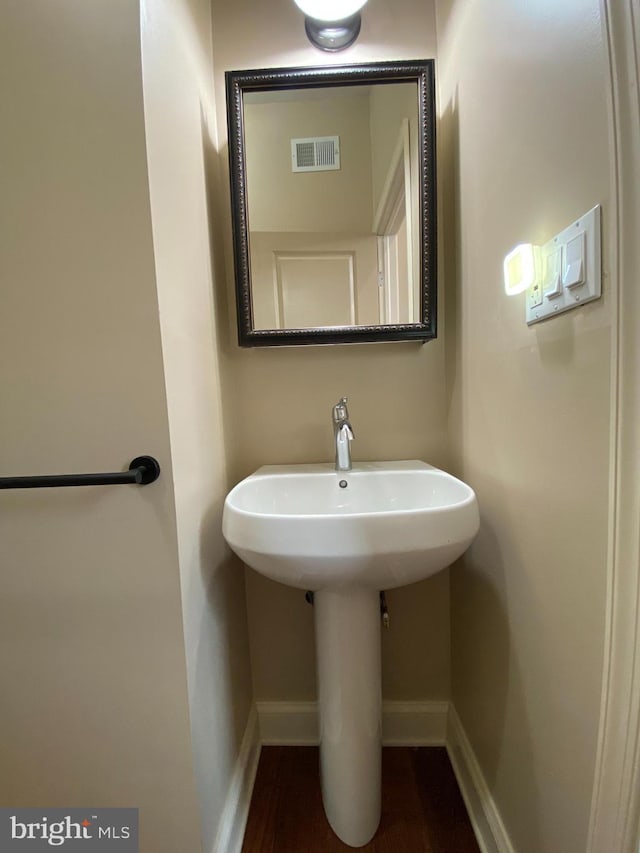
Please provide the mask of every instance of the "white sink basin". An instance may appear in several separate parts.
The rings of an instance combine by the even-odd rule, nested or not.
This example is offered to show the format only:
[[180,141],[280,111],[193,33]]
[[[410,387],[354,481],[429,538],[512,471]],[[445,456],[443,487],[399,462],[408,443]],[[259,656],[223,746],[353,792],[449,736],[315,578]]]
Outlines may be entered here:
[[236,486],[226,498],[223,517],[223,533],[228,543],[247,565],[268,577],[288,585],[314,591],[320,745],[320,775],[325,812],[334,831],[348,846],[365,846],[376,832],[381,812],[381,672],[379,591],[418,581],[446,567],[464,552],[479,529],[479,516],[475,494],[467,484],[421,461],[357,463],[350,472],[337,472],[331,464],[264,466]]
[[231,548],[252,568],[275,581],[307,590],[335,589],[352,584],[382,590],[419,581],[446,567],[462,554],[478,531],[479,520],[476,498],[472,489],[460,480],[421,461],[412,461],[356,463],[352,471],[338,473],[330,463],[263,467],[237,485],[226,498],[222,531]]

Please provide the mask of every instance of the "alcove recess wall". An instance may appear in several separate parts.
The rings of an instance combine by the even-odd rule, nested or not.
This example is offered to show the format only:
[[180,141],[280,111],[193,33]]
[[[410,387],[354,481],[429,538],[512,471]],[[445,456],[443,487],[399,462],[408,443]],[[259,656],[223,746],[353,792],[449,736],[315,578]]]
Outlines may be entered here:
[[[434,6],[430,0],[401,0],[369,4],[357,45],[338,56],[323,55],[306,41],[302,16],[289,0],[256,5],[247,0],[229,4],[221,0],[213,0],[213,45],[219,141],[222,171],[221,202],[217,213],[224,239],[228,308],[223,366],[225,438],[228,444],[230,482],[236,482],[264,463],[331,460],[332,454],[331,406],[341,395],[347,395],[356,436],[352,451],[355,459],[419,458],[446,469],[448,458],[444,349],[446,330],[443,316],[439,317],[438,339],[424,345],[407,343],[244,350],[236,345],[233,264],[227,163],[224,71],[238,69],[417,59],[436,57]],[[385,633],[383,651],[383,693],[387,699],[440,699],[449,696],[449,625],[448,572],[444,572],[428,581],[390,594],[392,629]],[[247,593],[255,697],[260,700],[296,701],[316,698],[312,610],[299,593],[247,571]]]

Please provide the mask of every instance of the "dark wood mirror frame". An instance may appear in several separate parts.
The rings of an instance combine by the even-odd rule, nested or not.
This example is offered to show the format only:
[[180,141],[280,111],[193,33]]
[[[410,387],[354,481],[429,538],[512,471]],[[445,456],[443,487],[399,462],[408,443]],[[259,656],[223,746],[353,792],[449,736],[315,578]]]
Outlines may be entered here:
[[[239,343],[242,347],[316,345],[323,344],[400,341],[425,341],[436,337],[437,271],[435,129],[435,84],[433,59],[330,67],[279,68],[226,72],[227,110],[238,337]],[[416,82],[418,94],[418,129],[420,268],[420,322],[407,324],[301,328],[297,329],[255,329],[253,325],[246,172],[243,106],[243,93],[262,90],[293,89],[403,82]]]

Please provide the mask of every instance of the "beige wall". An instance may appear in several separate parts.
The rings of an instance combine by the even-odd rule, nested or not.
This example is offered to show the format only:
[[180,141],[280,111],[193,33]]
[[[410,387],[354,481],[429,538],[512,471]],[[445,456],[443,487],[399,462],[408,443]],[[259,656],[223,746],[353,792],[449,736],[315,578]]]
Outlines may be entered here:
[[447,371],[450,400],[450,424],[456,469],[477,490],[482,520],[480,534],[465,559],[451,571],[453,700],[517,853],[581,853],[585,850],[596,746],[602,669],[606,563],[610,388],[610,280],[605,276],[602,300],[529,329],[524,322],[524,296],[506,298],[501,285],[502,257],[518,241],[544,242],[598,202],[603,205],[605,254],[611,234],[605,64],[597,0],[517,4],[496,0],[474,3],[452,0],[438,4],[442,174],[445,197],[446,282],[449,329]]
[[[270,100],[245,104],[244,113],[249,220],[250,231],[350,232],[371,234],[372,177],[369,114],[369,100],[365,91],[354,92],[350,88],[346,95],[320,97],[314,89],[306,99]],[[292,172],[291,139],[339,135],[340,153],[340,169],[314,172]]]
[[0,668],[2,672],[0,801],[3,806],[139,806],[142,852],[153,853],[200,850],[199,827],[190,742],[172,474],[149,211],[141,82],[139,7],[125,0],[5,1],[2,8],[0,98],[3,105],[0,212],[0,382],[2,401],[2,441],[0,469],[4,475],[123,469],[140,452],[157,456],[164,472],[154,485],[0,492],[0,540],[2,544],[2,592],[0,596]]
[[[228,187],[219,214],[226,235],[225,252],[230,312],[222,330],[227,336],[223,366],[226,434],[230,456],[230,480],[237,481],[263,463],[328,460],[332,457],[331,405],[343,394],[348,395],[356,437],[352,450],[356,459],[422,458],[437,465],[447,466],[443,338],[425,345],[401,344],[240,350],[236,342]],[[372,0],[364,11],[361,37],[351,49],[334,56],[316,51],[305,38],[302,16],[288,0],[274,0],[268,4],[240,0],[234,3],[213,0],[213,48],[223,184],[228,185],[224,103],[224,70],[421,58],[435,55],[433,6],[420,0]],[[300,592],[278,585],[247,571],[247,594],[255,694],[257,699],[307,699],[316,695],[312,612]],[[384,693],[387,698],[446,698],[449,689],[448,602],[448,576],[444,573],[422,584],[390,593],[392,629],[384,635],[383,660]]]
[[231,561],[221,533],[221,514],[227,483],[217,342],[213,296],[216,275],[213,271],[206,189],[215,191],[211,163],[215,124],[211,59],[211,22],[208,0],[145,0],[143,7],[142,52],[146,132],[153,235],[171,443],[194,763],[201,810],[204,853],[212,852],[249,712],[251,696],[244,576]]

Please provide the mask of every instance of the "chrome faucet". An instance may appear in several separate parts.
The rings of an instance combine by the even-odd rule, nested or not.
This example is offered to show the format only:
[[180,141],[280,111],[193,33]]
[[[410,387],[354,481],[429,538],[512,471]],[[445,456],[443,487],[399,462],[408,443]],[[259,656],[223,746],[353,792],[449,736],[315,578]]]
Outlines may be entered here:
[[334,431],[335,453],[335,467],[337,471],[348,471],[352,469],[350,443],[355,437],[350,423],[346,397],[342,397],[333,408],[332,415]]

